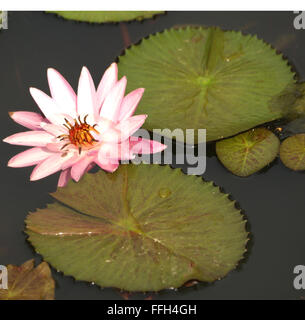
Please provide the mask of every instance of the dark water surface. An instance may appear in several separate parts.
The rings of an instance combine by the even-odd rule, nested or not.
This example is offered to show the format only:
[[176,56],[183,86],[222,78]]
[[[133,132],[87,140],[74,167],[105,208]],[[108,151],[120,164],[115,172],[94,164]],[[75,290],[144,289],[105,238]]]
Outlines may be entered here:
[[[305,30],[295,30],[293,26],[294,14],[289,12],[170,12],[153,20],[120,24],[97,25],[68,21],[40,12],[8,12],[9,29],[0,32],[0,90],[1,94],[0,107],[1,120],[0,139],[24,129],[9,119],[7,112],[21,110],[36,111],[38,110],[27,89],[33,86],[48,92],[46,73],[47,67],[53,67],[61,72],[75,89],[82,66],[86,65],[92,74],[96,85],[107,66],[121,53],[125,46],[138,41],[149,34],[177,25],[193,24],[209,26],[219,26],[225,29],[241,30],[246,33],[256,34],[284,53],[300,75],[301,80],[305,78]],[[293,270],[296,265],[305,264],[305,174],[293,172],[283,166],[278,160],[266,170],[247,178],[238,178],[225,170],[213,154],[207,160],[207,171],[203,176],[208,180],[212,180],[238,201],[249,222],[247,226],[252,235],[247,256],[238,269],[232,272],[224,279],[208,285],[201,283],[192,287],[179,289],[178,291],[166,290],[153,295],[153,299],[304,299],[305,290],[295,290],[293,286]],[[7,160],[24,148],[10,145],[1,142],[1,182],[0,264],[19,264],[34,257],[38,263],[42,257],[38,256],[28,243],[24,232],[24,220],[28,212],[44,206],[53,199],[47,193],[55,191],[58,175],[54,175],[37,182],[28,182],[32,168],[15,169],[6,167]],[[57,284],[56,299],[122,299],[119,291],[112,289],[101,289],[97,286],[82,282],[74,281],[72,277],[66,277],[52,269]],[[149,295],[135,294],[129,298],[142,299]]]

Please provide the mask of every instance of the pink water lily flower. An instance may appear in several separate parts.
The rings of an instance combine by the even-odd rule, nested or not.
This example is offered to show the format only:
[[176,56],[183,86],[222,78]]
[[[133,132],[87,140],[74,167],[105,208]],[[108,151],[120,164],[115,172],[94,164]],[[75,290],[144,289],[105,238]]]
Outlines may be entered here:
[[133,115],[144,92],[143,88],[136,89],[124,97],[127,80],[125,76],[118,80],[118,73],[117,66],[114,62],[105,72],[96,90],[92,77],[86,67],[82,69],[76,94],[64,77],[54,69],[49,68],[47,74],[51,97],[36,88],[30,88],[30,93],[42,112],[44,116],[33,112],[10,112],[11,119],[31,130],[12,135],[2,140],[8,143],[18,145],[30,146],[31,148],[14,156],[7,164],[11,167],[23,167],[36,165],[29,180],[38,180],[61,170],[58,186],[65,186],[71,177],[76,182],[90,169],[96,164],[106,171],[113,172],[119,167],[119,160],[133,159],[137,153],[147,154],[163,151],[166,146],[156,141],[131,136],[145,123],[146,115]]

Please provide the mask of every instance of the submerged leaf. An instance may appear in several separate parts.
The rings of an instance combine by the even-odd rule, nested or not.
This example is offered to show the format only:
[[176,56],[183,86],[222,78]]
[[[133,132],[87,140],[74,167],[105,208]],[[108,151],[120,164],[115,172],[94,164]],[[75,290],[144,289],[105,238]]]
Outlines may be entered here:
[[26,223],[29,240],[40,254],[57,269],[80,280],[90,281],[104,287],[115,287],[130,291],[155,291],[171,287],[179,287],[189,280],[194,279],[211,282],[224,276],[231,270],[235,268],[238,262],[243,256],[247,239],[243,217],[232,201],[210,182],[204,182],[200,177],[184,175],[179,169],[172,169],[168,166],[148,165],[124,165],[112,174],[101,171],[94,174],[86,174],[79,183],[70,182],[66,188],[59,188],[52,196],[59,201],[49,205],[46,209],[39,209],[28,216]]
[[47,263],[43,262],[35,268],[34,265],[34,261],[33,259],[24,263],[20,266],[8,265],[7,267],[8,283],[8,289],[0,289],[0,300],[53,300],[54,298],[55,283],[51,275],[50,269]]
[[303,170],[305,170],[305,133],[301,133],[303,134],[297,134],[288,138],[283,141],[280,147],[280,158],[284,165],[289,168],[296,171]]
[[260,170],[273,161],[278,154],[280,143],[279,139],[270,131],[264,128],[257,128],[233,137],[216,142],[216,152],[219,159],[226,168],[234,174],[242,177],[248,176]]
[[[158,128],[162,129],[189,128],[200,129],[207,128],[207,142],[236,134],[266,122],[280,118],[282,114],[282,108],[270,108],[270,100],[279,95],[288,87],[294,83],[294,74],[282,56],[256,36],[244,35],[240,32],[226,31],[216,28],[203,28],[188,27],[183,29],[171,29],[142,40],[140,44],[127,49],[119,59],[119,76],[126,75],[128,79],[127,91],[140,87],[147,88],[136,112],[149,115],[144,128],[151,130]],[[164,131],[165,136],[169,135]]]
[[301,82],[303,83],[298,83],[297,86],[296,96],[297,98],[293,106],[287,111],[286,112],[288,117],[292,118],[303,117],[305,116],[305,82]]
[[142,21],[140,20],[151,18],[156,15],[164,13],[164,11],[47,11],[50,13],[55,13],[60,16],[66,19],[79,21],[99,23],[116,22],[135,20]]
[[305,132],[305,116],[304,116],[297,118],[291,121],[287,124],[284,126],[284,130],[286,134],[292,135]]
[[301,83],[294,83],[290,84],[278,95],[274,97],[270,100],[269,106],[271,110],[275,112],[277,110],[282,110],[282,113],[285,118],[290,120],[305,116],[305,82]]

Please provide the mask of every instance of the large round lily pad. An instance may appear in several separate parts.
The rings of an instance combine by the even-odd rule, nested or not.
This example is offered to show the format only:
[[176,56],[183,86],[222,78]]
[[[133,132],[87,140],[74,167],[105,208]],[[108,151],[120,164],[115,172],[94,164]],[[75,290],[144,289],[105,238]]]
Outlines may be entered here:
[[302,134],[297,134],[288,138],[283,141],[280,147],[280,158],[284,165],[289,168],[296,171],[305,170],[305,133],[300,133]]
[[281,107],[275,108],[273,104],[277,95],[282,95],[294,82],[294,74],[287,62],[269,45],[260,40],[256,36],[244,35],[240,32],[230,31],[224,31],[218,28],[188,27],[179,29],[171,29],[155,34],[126,50],[124,55],[119,57],[119,70],[120,76],[126,75],[128,79],[128,91],[141,87],[147,88],[137,110],[138,114],[149,114],[143,127],[150,130],[158,128],[162,129],[167,128],[172,130],[176,128],[191,129],[207,128],[207,142],[234,135],[263,123],[271,121],[281,117],[283,111]]
[[274,160],[279,152],[280,142],[279,140],[271,131],[264,128],[257,128],[230,138],[219,141],[216,144],[216,152],[219,159],[226,168],[234,174],[243,177],[248,176],[262,169]]
[[179,169],[172,169],[168,166],[150,165],[123,165],[114,173],[99,172],[94,174],[86,174],[79,183],[70,182],[67,187],[58,189],[52,196],[59,201],[52,204],[29,215],[26,220],[26,232],[29,236],[29,240],[40,254],[57,269],[80,280],[90,281],[104,287],[115,287],[130,291],[155,291],[171,287],[179,287],[189,280],[194,279],[211,282],[224,276],[235,267],[244,254],[247,237],[243,216],[231,200],[210,182],[204,182],[200,177],[184,175]]
[[74,20],[86,22],[102,23],[115,22],[127,21],[136,20],[140,21],[144,19],[152,18],[154,16],[158,14],[164,13],[164,11],[49,11],[49,13],[54,13],[66,19],[70,20]]

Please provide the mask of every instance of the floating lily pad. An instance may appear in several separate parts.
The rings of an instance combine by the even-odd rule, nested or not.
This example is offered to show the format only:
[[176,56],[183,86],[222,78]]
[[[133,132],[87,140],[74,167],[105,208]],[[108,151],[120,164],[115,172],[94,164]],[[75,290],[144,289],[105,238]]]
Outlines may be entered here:
[[34,265],[34,261],[33,259],[24,263],[20,266],[8,265],[7,267],[8,285],[8,289],[0,289],[0,300],[54,300],[55,283],[51,275],[50,269],[47,263],[43,262],[35,268]]
[[141,86],[147,89],[137,109],[137,113],[149,115],[143,127],[150,130],[157,128],[163,129],[168,128],[172,130],[179,128],[185,129],[192,128],[196,129],[207,128],[207,142],[234,135],[263,123],[280,118],[282,114],[282,108],[270,108],[270,101],[294,83],[294,74],[287,62],[269,45],[260,40],[256,36],[244,35],[240,32],[224,31],[218,28],[189,27],[178,29],[171,29],[142,40],[140,44],[133,46],[125,51],[125,54],[119,57],[119,76],[126,75],[128,79],[128,92]]
[[88,22],[99,23],[116,22],[136,20],[141,21],[141,20],[151,18],[156,15],[164,13],[164,11],[47,11],[50,13],[55,13],[60,16],[66,19],[73,20]]
[[303,133],[301,134],[297,134],[288,138],[283,141],[280,147],[280,158],[282,162],[283,162],[285,166],[293,170],[299,171],[300,170],[305,170],[305,134]]
[[234,174],[243,177],[248,176],[258,171],[266,166],[275,159],[279,151],[280,141],[272,132],[264,128],[257,128],[230,138],[219,141],[216,144],[216,152],[219,159],[226,168]]
[[123,165],[114,173],[99,172],[94,174],[86,174],[79,183],[70,182],[67,187],[58,189],[52,196],[59,201],[30,214],[26,220],[26,232],[29,236],[29,240],[40,254],[58,270],[79,280],[93,282],[103,287],[115,287],[129,291],[156,291],[171,287],[179,287],[189,280],[194,279],[211,282],[224,276],[237,265],[238,261],[242,259],[247,239],[243,217],[232,201],[210,182],[204,182],[200,177],[184,175],[179,169],[172,169],[168,166],[150,165]]

